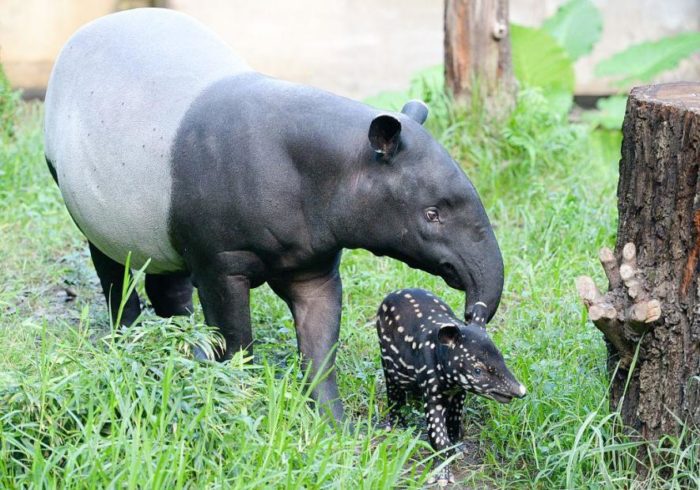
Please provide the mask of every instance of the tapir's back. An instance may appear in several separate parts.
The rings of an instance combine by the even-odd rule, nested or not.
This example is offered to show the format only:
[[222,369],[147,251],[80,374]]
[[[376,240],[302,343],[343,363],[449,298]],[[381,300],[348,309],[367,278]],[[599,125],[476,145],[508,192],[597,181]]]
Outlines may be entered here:
[[181,259],[170,244],[167,227],[171,187],[170,150],[182,117],[198,95],[215,81],[250,70],[216,35],[189,17],[166,9],[137,9],[105,16],[83,27],[65,45],[55,64],[47,90],[45,109],[45,149],[47,158],[56,169],[59,185],[69,211],[85,235],[102,251],[121,263],[131,250],[133,266],[140,266],[147,258],[151,258],[150,273],[181,269]]

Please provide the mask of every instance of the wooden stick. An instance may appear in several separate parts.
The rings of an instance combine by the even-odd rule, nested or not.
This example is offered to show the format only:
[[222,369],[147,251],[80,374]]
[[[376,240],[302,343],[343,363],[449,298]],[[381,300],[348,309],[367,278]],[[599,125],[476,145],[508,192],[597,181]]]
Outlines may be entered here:
[[594,323],[601,319],[612,320],[616,319],[617,315],[617,312],[614,306],[609,303],[605,302],[601,302],[593,305],[589,308],[589,317]]
[[657,300],[652,300],[640,302],[633,305],[630,309],[628,315],[629,326],[637,333],[640,334],[647,332],[651,328],[651,324],[658,320],[661,316],[661,303]]
[[624,245],[622,253],[623,257],[623,264],[627,264],[632,266],[635,270],[637,265],[636,262],[636,248],[635,243],[629,242]]
[[620,367],[626,370],[630,366],[634,353],[634,347],[625,337],[623,324],[616,320],[612,320],[605,318],[592,322],[600,330],[608,341],[613,345],[619,356],[620,360]]
[[599,258],[609,282],[609,289],[612,290],[621,286],[622,282],[617,261],[611,249],[604,247],[599,251]]
[[625,284],[629,287],[629,282],[635,278],[637,270],[636,259],[636,248],[634,244],[630,242],[623,247],[623,256],[619,271],[621,277]]
[[645,299],[642,286],[640,282],[636,279],[632,279],[626,283],[627,289],[628,294],[630,298],[637,301],[637,302],[642,301]]
[[593,304],[598,301],[601,296],[601,294],[594,282],[593,279],[588,276],[580,276],[575,279],[575,284],[579,295],[588,309]]

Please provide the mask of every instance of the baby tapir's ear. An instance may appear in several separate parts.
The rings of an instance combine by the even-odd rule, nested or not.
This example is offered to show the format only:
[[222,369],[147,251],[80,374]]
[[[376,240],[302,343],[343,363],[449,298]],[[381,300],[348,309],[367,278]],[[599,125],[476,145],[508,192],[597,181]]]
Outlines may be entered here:
[[440,344],[447,346],[451,348],[455,346],[459,340],[460,332],[459,328],[453,324],[443,324],[440,328],[438,332],[438,339]]
[[389,160],[391,156],[395,153],[398,148],[400,139],[401,125],[400,121],[395,117],[388,114],[381,114],[373,119],[370,125],[368,136],[372,148],[383,160]]
[[429,110],[427,105],[422,101],[414,99],[406,103],[402,108],[401,112],[417,122],[422,125],[428,117]]

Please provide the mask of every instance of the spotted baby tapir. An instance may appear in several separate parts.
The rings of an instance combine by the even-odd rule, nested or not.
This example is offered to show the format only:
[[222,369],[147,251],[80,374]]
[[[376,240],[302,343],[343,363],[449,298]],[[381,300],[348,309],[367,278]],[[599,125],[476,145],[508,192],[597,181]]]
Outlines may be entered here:
[[405,289],[388,294],[378,309],[377,328],[379,337],[392,423],[404,423],[400,411],[409,396],[422,398],[431,446],[447,458],[454,453],[454,446],[462,439],[461,415],[466,393],[471,392],[502,403],[509,403],[514,397],[521,398],[526,395],[526,389],[506,367],[503,356],[488,336],[482,322],[475,318],[472,323],[466,324],[455,317],[449,306],[430,292],[420,289]]

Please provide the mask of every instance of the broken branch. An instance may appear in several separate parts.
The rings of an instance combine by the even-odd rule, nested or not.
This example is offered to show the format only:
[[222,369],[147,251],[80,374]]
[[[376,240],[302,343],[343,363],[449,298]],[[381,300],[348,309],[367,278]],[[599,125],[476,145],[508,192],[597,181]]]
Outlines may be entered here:
[[580,276],[575,279],[576,287],[579,295],[587,307],[589,307],[597,301],[601,296],[601,294],[594,282],[593,279],[588,276]]
[[[617,261],[612,251],[607,248],[600,249],[599,258],[609,282],[609,292],[603,295],[596,286],[592,278],[585,276],[576,277],[576,286],[578,293],[587,309],[589,318],[615,349],[619,356],[621,367],[627,369],[631,362],[640,335],[650,330],[655,322],[661,318],[661,302],[655,299],[649,300],[645,287],[644,278],[637,267],[636,246],[632,243],[628,243],[623,247],[621,264]],[[621,289],[626,290],[626,294]]]
[[612,290],[618,288],[622,282],[617,262],[612,251],[608,247],[603,247],[599,253],[599,258],[609,282],[609,289]]

